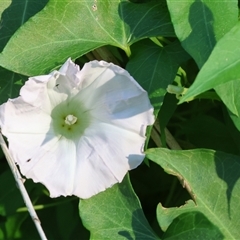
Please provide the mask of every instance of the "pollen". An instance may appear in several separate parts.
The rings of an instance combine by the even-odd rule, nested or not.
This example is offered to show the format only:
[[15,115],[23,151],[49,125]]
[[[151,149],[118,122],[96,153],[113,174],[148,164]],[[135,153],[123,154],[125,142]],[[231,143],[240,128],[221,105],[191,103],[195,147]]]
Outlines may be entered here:
[[78,119],[76,119],[78,118],[73,115],[68,115],[65,119],[65,123],[68,125],[72,125],[76,123]]

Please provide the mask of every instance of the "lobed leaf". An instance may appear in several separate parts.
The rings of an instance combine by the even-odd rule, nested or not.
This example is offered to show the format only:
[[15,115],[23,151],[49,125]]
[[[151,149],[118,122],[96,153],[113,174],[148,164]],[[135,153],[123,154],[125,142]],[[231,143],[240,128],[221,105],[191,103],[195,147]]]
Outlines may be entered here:
[[[182,216],[187,213],[195,214],[195,212],[201,213],[205,220],[211,222],[210,226],[210,230],[213,229],[213,233],[220,238],[210,238],[213,239],[222,239],[223,235],[227,239],[239,239],[239,225],[240,223],[239,214],[240,192],[240,174],[239,170],[240,164],[240,157],[226,153],[202,149],[183,151],[173,151],[158,148],[160,149],[151,149],[147,150],[147,157],[158,164],[167,172],[178,177],[182,183],[183,187],[187,189],[191,195],[194,201],[190,200],[187,204],[179,208],[169,208],[167,209],[159,205],[157,211],[157,217],[161,228],[165,231],[173,225],[176,218],[180,218],[180,224]],[[184,235],[185,240],[201,229],[201,222],[198,224],[191,220],[192,221],[184,221],[181,232],[188,229],[192,229],[188,235]],[[172,238],[176,233],[173,228],[171,234]],[[188,226],[194,224],[194,227]]]
[[4,47],[7,43],[8,41],[18,28],[22,25],[31,17],[41,10],[46,4],[48,0],[29,0],[17,1],[3,0],[5,1],[1,1],[0,8],[1,21],[0,34],[0,51],[2,51]]
[[0,65],[5,68],[26,75],[36,75],[48,72],[65,61],[70,56],[74,59],[103,45],[112,45],[123,49],[130,56],[130,45],[139,40],[147,37],[159,35],[166,36],[174,36],[174,33],[169,14],[159,1],[152,1],[148,3],[139,4],[135,4],[125,0],[112,1],[108,0],[100,1],[74,1],[64,0],[60,1],[54,0],[50,0],[46,7],[39,13],[32,18],[19,29],[10,40],[0,56]]

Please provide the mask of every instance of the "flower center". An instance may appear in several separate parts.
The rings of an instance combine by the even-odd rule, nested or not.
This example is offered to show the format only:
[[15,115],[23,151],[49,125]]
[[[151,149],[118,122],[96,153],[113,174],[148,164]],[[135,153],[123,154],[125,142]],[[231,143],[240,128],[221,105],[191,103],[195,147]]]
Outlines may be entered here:
[[68,115],[65,119],[65,123],[68,125],[72,125],[76,123],[77,121],[77,117],[76,117],[73,115]]
[[76,98],[70,100],[67,100],[62,102],[53,109],[51,113],[52,123],[52,127],[56,135],[60,135],[68,139],[74,140],[78,139],[83,135],[86,128],[90,125],[92,118],[90,112],[84,107],[83,103]]

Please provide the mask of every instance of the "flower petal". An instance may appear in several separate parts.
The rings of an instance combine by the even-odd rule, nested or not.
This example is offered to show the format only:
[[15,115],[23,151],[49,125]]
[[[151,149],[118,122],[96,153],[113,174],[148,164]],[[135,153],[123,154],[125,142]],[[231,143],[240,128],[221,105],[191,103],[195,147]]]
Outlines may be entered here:
[[49,142],[44,150],[44,154],[42,154],[38,151],[30,161],[21,162],[20,169],[25,176],[32,179],[36,182],[40,182],[48,188],[51,197],[57,197],[61,195],[66,196],[71,195],[75,195],[81,198],[88,198],[112,186],[117,180],[109,170],[100,157],[91,146],[90,147],[86,141],[81,141],[81,151],[76,150],[79,148],[73,141],[62,138],[57,141],[55,139]]
[[[47,83],[51,78],[53,76],[49,75],[43,75],[45,76],[40,76],[29,78],[29,80],[25,82],[25,85],[21,88],[20,93],[20,94],[22,98],[25,102],[30,104],[35,107],[45,106],[45,109],[47,109],[48,113],[51,109],[49,99],[47,96],[47,91],[46,87]],[[42,101],[39,100],[42,99]],[[44,100],[44,104],[43,102]]]
[[[51,197],[75,195],[81,198],[88,198],[110,187],[117,182],[121,182],[127,171],[137,167],[142,161],[144,157],[143,149],[145,140],[145,133],[146,127],[154,122],[153,108],[150,103],[147,94],[135,80],[123,69],[110,63],[93,61],[85,65],[82,72],[69,58],[59,71],[55,71],[47,75],[30,78],[22,88],[19,97],[0,106],[0,123],[4,135],[8,138],[10,150],[15,160],[19,164],[21,172],[28,178],[32,178],[36,182],[41,182],[49,189]],[[79,133],[78,124],[83,124],[87,118],[87,123]],[[65,120],[71,115],[78,121],[72,122]],[[66,137],[63,133],[65,130],[70,132]],[[54,127],[54,123],[59,123],[58,128]],[[83,111],[79,112],[80,104]],[[64,131],[59,129],[64,127]]]
[[60,74],[56,82],[57,88],[59,92],[65,93],[69,95],[76,91],[75,90],[78,86],[80,81],[77,75],[79,72],[79,66],[73,63],[70,58],[69,58],[60,69],[58,72],[60,73]]
[[85,104],[85,108],[90,109],[92,116],[100,121],[116,125],[122,128],[138,133],[142,136],[145,136],[146,125],[152,125],[154,122],[153,108],[150,102],[146,91],[142,89],[140,85],[131,77],[127,71],[115,65],[106,63],[102,61],[100,62],[94,61],[89,63],[85,64],[81,72],[81,76],[79,75],[82,79],[81,85],[82,89],[76,97]]
[[40,107],[47,112],[51,112],[51,109],[66,99],[70,94],[74,93],[75,95],[76,89],[79,83],[79,80],[76,75],[79,71],[79,67],[72,62],[69,58],[64,64],[59,71],[55,71],[47,75],[33,77],[29,79],[21,89],[20,94],[25,102],[29,103],[34,106]]
[[8,100],[8,102],[0,106],[0,124],[4,135],[8,137],[8,134],[15,134],[17,139],[19,133],[28,134],[31,139],[31,134],[45,134],[49,131],[51,119],[49,115],[44,112],[39,108],[31,105],[23,101],[22,97],[17,98],[12,100]]
[[[102,161],[108,168],[108,172],[111,172],[118,182],[121,182],[127,171],[136,168],[143,160],[145,156],[143,152],[145,138],[134,132],[122,129],[116,126],[103,123],[94,123],[85,131],[83,139],[95,150],[99,157]],[[79,152],[81,152],[81,144],[80,146]]]
[[53,72],[52,74],[48,75],[40,76],[29,78],[29,79],[21,89],[20,94],[22,98],[25,102],[30,104],[35,107],[39,107],[44,111],[47,113],[51,113],[52,108],[60,103],[65,100],[68,96],[66,93],[59,93],[56,88],[56,82],[59,76],[58,72]]
[[76,148],[75,143],[64,138],[54,138],[45,145],[46,149],[43,149],[44,154],[35,154],[31,160],[33,166],[29,165],[29,169],[27,169],[27,164],[19,166],[21,170],[27,178],[32,178],[36,182],[40,182],[45,185],[48,189],[51,197],[65,196],[73,194],[73,188],[76,175],[75,174],[77,161],[76,156]]
[[75,185],[74,189],[73,194],[79,197],[84,199],[89,198],[94,195],[105,190],[110,187],[114,184],[118,182],[118,181],[114,175],[105,163],[100,154],[95,150],[95,146],[92,145],[92,142],[88,142],[88,139],[84,138],[81,138],[77,145],[77,159],[78,159],[76,167],[76,174]]

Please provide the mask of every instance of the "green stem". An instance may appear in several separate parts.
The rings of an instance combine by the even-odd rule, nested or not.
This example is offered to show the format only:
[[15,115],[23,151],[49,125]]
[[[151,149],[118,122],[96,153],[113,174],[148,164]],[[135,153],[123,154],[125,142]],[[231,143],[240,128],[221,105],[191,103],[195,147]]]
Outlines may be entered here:
[[[75,200],[77,198],[68,198],[68,199],[61,201],[57,202],[44,205],[43,204],[39,205],[35,205],[34,208],[36,210],[40,210],[48,208],[53,207],[64,204],[71,201]],[[20,213],[21,212],[25,212],[29,210],[25,207],[20,207],[22,208],[18,208],[16,212]]]
[[129,46],[127,46],[127,47],[123,49],[128,57],[132,56],[131,55],[131,51]]
[[[203,99],[214,100],[221,101],[220,97],[215,93],[217,92],[205,92],[203,93],[198,95],[194,97],[187,99],[186,102],[188,102],[198,99]],[[180,96],[179,99],[181,98]]]

